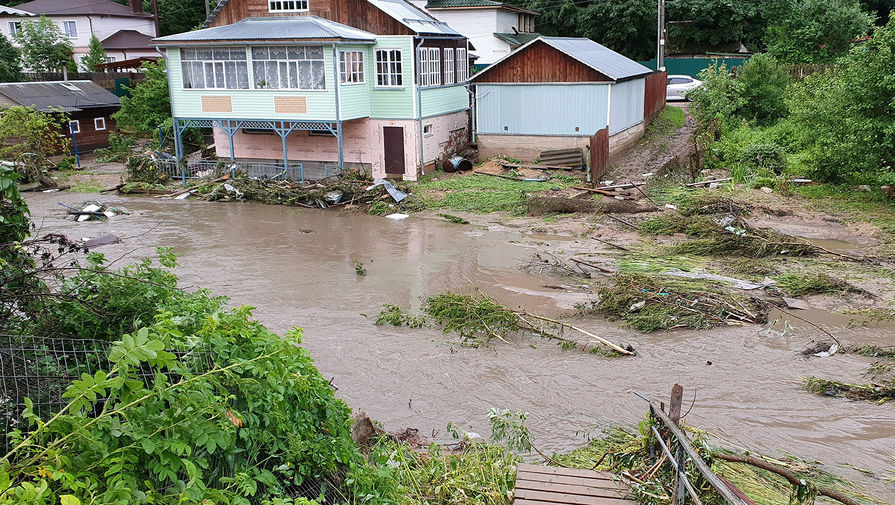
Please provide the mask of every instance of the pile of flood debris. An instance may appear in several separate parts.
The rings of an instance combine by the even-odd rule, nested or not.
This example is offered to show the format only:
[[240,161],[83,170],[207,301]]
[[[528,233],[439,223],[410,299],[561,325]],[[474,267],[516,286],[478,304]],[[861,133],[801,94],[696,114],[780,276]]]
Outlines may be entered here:
[[406,185],[381,179],[370,181],[361,174],[347,173],[337,180],[301,183],[290,181],[225,175],[216,179],[202,182],[158,197],[163,198],[184,199],[194,197],[212,201],[251,201],[271,204],[323,209],[342,206],[356,206],[371,207],[379,201],[403,209],[408,203],[409,193]]
[[125,209],[113,207],[109,206],[97,201],[90,200],[85,202],[78,208],[58,202],[59,205],[67,209],[67,214],[66,219],[81,222],[95,220],[104,221],[111,217],[124,214],[127,215],[131,213]]

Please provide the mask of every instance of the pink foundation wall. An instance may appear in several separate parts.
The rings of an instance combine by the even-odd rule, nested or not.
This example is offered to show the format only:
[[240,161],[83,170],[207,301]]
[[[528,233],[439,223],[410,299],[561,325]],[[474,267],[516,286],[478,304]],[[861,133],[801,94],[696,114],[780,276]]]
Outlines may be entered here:
[[[361,119],[343,123],[343,149],[345,162],[371,165],[373,177],[385,177],[383,140],[382,127],[389,126],[404,128],[404,150],[405,170],[403,178],[409,180],[417,180],[419,159],[418,124],[417,120],[387,120]],[[423,135],[423,151],[426,164],[442,156],[447,148],[452,156],[458,148],[465,147],[468,136],[468,112],[461,112],[422,120],[424,125],[432,124],[432,135]],[[338,143],[335,137],[310,135],[304,131],[294,131],[287,138],[287,150],[290,161],[311,161],[338,162]],[[234,157],[238,159],[260,159],[281,160],[283,155],[281,137],[277,134],[246,134],[239,130],[233,137]],[[217,157],[224,159],[230,158],[229,139],[222,129],[214,128],[214,135]],[[458,139],[462,139],[462,146],[458,144]]]

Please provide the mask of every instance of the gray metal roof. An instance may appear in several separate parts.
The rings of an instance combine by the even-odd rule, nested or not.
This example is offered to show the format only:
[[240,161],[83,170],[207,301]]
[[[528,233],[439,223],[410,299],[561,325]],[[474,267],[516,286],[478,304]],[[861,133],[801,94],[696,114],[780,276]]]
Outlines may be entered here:
[[0,6],[0,14],[19,16],[36,16],[36,14],[11,7],[7,6]]
[[507,59],[514,56],[523,49],[539,41],[544,43],[616,81],[623,80],[651,73],[652,70],[592,40],[586,38],[552,37],[541,36],[518,48],[475,75],[471,77],[472,82]]
[[33,107],[38,110],[44,112],[61,109],[67,112],[73,112],[91,108],[120,106],[120,98],[91,81],[83,80],[81,81],[72,81],[0,83],[0,93],[20,105],[27,107]]
[[243,41],[277,41],[323,39],[334,39],[370,42],[375,41],[375,34],[315,16],[295,16],[293,17],[260,17],[246,18],[235,23],[162,37],[153,40],[159,44],[169,44],[183,42]]
[[447,23],[438,20],[426,12],[407,1],[403,0],[367,0],[367,2],[379,9],[414,32],[420,35],[463,36],[450,27]]
[[651,73],[650,69],[590,39],[584,38],[549,37],[539,37],[543,42],[615,80],[619,80]]
[[130,6],[121,4],[110,0],[34,0],[17,6],[20,9],[32,13],[50,15],[104,15],[126,17],[153,18],[152,14],[144,12],[134,12]]

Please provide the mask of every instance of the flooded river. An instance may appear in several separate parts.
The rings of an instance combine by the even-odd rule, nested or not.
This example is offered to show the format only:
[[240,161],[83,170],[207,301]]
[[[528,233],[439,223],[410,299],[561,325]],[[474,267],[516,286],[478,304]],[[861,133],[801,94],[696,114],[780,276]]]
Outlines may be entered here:
[[[685,387],[685,409],[697,397],[687,421],[733,444],[780,457],[783,451],[827,463],[827,468],[863,484],[878,497],[895,501],[895,486],[847,468],[850,464],[893,479],[895,467],[895,407],[814,396],[800,389],[800,377],[814,375],[860,383],[871,359],[850,355],[807,359],[797,354],[821,334],[795,319],[791,333],[753,326],[642,335],[601,319],[578,321],[585,329],[614,341],[634,344],[641,355],[631,358],[602,358],[530,338],[479,350],[457,346],[437,329],[406,329],[371,324],[385,302],[418,308],[424,296],[450,290],[471,292],[470,280],[501,303],[551,315],[566,312],[585,296],[544,287],[570,282],[566,279],[530,275],[521,269],[535,251],[521,231],[496,225],[487,230],[414,216],[402,221],[364,215],[251,204],[232,204],[102,196],[104,203],[128,208],[133,214],[99,222],[76,223],[63,220],[64,211],[56,202],[77,205],[91,196],[72,194],[39,194],[28,197],[33,217],[44,232],[60,231],[75,239],[111,233],[124,238],[122,243],[96,249],[112,259],[129,252],[134,258],[153,255],[157,245],[173,246],[180,256],[179,274],[185,287],[200,286],[230,297],[234,303],[256,306],[258,319],[280,334],[295,325],[305,329],[305,343],[323,375],[332,379],[349,405],[381,421],[388,430],[416,427],[424,434],[443,431],[448,420],[488,436],[487,410],[492,407],[529,411],[529,425],[543,450],[567,450],[581,445],[612,423],[632,424],[643,418],[648,406],[633,394],[634,390],[664,401],[676,381]],[[845,342],[895,345],[895,326],[874,324],[850,329],[849,317],[810,312]],[[355,275],[354,261],[363,262],[368,273],[362,277]]]

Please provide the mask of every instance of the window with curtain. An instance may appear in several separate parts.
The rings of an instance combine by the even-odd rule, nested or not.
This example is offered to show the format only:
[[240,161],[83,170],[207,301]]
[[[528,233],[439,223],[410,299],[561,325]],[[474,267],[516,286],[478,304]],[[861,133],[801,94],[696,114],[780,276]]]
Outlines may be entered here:
[[444,85],[454,84],[454,48],[444,48]]
[[251,48],[254,83],[255,89],[287,89],[320,90],[325,89],[325,71],[323,46],[255,46]]
[[441,50],[438,48],[427,48],[428,55],[429,62],[428,73],[428,86],[437,86],[441,84]]
[[364,82],[364,53],[361,51],[340,51],[340,79],[342,83],[351,84]]
[[400,49],[380,49],[375,51],[376,67],[376,86],[383,87],[399,87],[403,86],[402,62],[402,53]]
[[181,65],[183,88],[188,89],[248,89],[249,85],[246,52],[246,47],[210,47],[206,48],[181,49]]
[[429,51],[425,48],[419,48],[419,86],[429,86]]
[[457,58],[456,77],[456,81],[459,83],[466,82],[468,79],[468,67],[469,63],[467,55],[467,48],[458,48],[456,51]]

